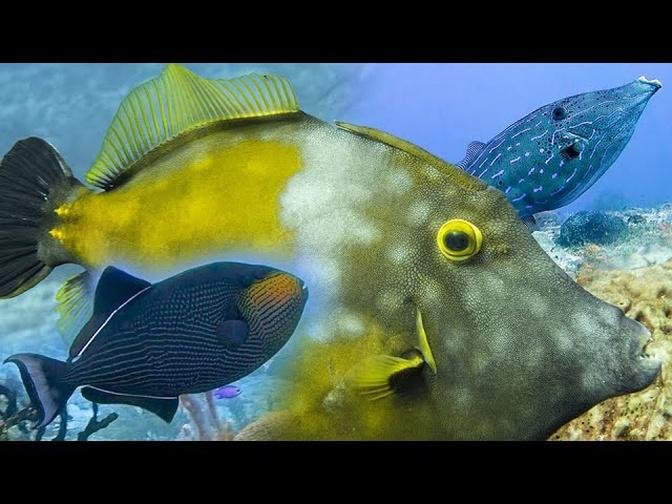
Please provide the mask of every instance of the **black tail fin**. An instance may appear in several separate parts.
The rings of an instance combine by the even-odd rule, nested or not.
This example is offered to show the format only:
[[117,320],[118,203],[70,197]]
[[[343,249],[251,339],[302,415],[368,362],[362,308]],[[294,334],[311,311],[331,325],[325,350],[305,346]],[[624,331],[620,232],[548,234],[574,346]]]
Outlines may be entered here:
[[68,368],[65,362],[35,354],[17,354],[8,358],[5,363],[10,362],[16,364],[20,371],[22,380],[33,405],[38,409],[38,422],[34,428],[39,428],[47,426],[63,408],[76,388],[64,382],[63,378]]
[[75,187],[83,186],[72,175],[71,171],[62,158],[52,146],[42,139],[33,137],[18,141],[0,162],[0,298],[14,297],[29,289],[47,276],[53,267],[70,261],[67,253],[49,233],[56,221],[55,209],[69,197]]

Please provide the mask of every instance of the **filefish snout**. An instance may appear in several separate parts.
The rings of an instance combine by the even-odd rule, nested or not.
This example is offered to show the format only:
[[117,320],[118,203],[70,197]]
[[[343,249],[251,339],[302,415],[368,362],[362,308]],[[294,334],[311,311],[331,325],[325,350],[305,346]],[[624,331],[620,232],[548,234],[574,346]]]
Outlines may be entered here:
[[249,323],[252,335],[259,337],[265,348],[274,352],[284,345],[291,335],[299,321],[308,297],[308,289],[303,280],[290,274],[273,269],[266,277],[251,284],[244,292],[241,304],[241,311]]

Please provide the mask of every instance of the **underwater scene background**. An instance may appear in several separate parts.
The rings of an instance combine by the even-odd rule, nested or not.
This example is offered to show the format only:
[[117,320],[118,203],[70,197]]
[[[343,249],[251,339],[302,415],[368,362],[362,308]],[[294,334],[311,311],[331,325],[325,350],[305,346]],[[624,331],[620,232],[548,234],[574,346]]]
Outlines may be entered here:
[[[672,347],[672,166],[670,110],[672,98],[665,86],[672,81],[672,64],[268,64],[186,64],[192,71],[207,78],[229,78],[252,72],[281,74],[292,82],[303,111],[330,123],[336,120],[378,128],[405,139],[454,164],[463,159],[469,143],[475,140],[486,142],[519,119],[543,105],[575,94],[621,86],[641,76],[662,81],[663,87],[651,99],[637,122],[632,138],[606,173],[584,194],[566,207],[539,214],[533,237],[564,271],[595,296],[618,306],[654,334],[648,351],[664,361],[661,376],[642,392],[609,399],[560,429],[553,439],[671,439],[672,391],[668,380]],[[39,135],[56,147],[80,180],[96,157],[106,130],[120,103],[134,86],[161,73],[164,64],[0,64],[0,151],[6,153],[18,139]],[[100,430],[90,435],[91,440],[183,440],[232,439],[235,434],[275,406],[272,390],[282,390],[283,380],[276,369],[284,356],[282,352],[258,370],[235,384],[241,393],[183,396],[176,418],[169,424],[136,406],[101,405],[97,419],[108,419]],[[0,301],[0,360],[26,350],[63,360],[70,346],[56,331],[55,295],[62,282],[82,268],[66,264],[56,269],[45,281],[15,298]],[[2,417],[29,404],[15,366],[0,366],[0,383],[11,393],[0,397]],[[66,439],[75,439],[86,429],[92,415],[91,404],[77,393],[69,403]],[[0,439],[31,440],[36,434],[25,421],[9,427],[0,422]],[[43,432],[44,440],[58,436],[61,423],[58,419]]]

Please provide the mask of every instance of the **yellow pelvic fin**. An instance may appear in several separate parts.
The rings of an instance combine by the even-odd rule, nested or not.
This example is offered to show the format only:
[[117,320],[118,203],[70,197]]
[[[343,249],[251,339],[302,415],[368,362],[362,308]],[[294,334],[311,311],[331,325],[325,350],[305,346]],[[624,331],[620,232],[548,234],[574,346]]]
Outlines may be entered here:
[[372,400],[382,399],[394,393],[393,379],[411,370],[416,370],[422,367],[424,360],[419,356],[415,356],[408,359],[386,355],[377,355],[363,361],[350,371],[347,380],[353,389]]
[[69,344],[74,340],[78,333],[86,322],[91,317],[93,310],[93,296],[94,288],[92,276],[87,270],[67,280],[59,289],[56,294],[56,300],[57,302],[56,311],[59,316],[57,323],[57,329],[65,341]]
[[418,349],[423,356],[424,360],[435,375],[437,373],[437,369],[435,359],[428,341],[423,322],[421,313],[419,309],[416,309],[416,328],[419,340],[419,344]]
[[181,65],[169,64],[159,76],[136,87],[122,102],[108,129],[98,156],[86,175],[86,181],[104,189],[114,188],[120,176],[152,150],[183,133],[218,122],[299,113],[299,107],[295,92],[287,79],[273,74],[253,74],[226,80],[205,79],[200,77]]

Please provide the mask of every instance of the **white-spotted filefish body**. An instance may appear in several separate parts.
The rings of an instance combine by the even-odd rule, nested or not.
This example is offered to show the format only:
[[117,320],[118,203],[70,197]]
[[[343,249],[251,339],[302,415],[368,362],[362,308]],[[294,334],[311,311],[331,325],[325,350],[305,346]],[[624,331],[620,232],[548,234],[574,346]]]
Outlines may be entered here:
[[131,404],[143,407],[170,421],[175,411],[178,395],[209,391],[242,378],[260,367],[287,342],[299,322],[307,296],[307,289],[300,279],[273,268],[237,263],[214,263],[192,269],[153,285],[111,267],[105,270],[100,280],[96,294],[94,314],[73,344],[67,364],[31,354],[22,354],[10,357],[9,361],[17,364],[32,401],[40,409],[42,426],[50,422],[75,388],[83,386],[82,395],[93,402]]
[[596,182],[614,162],[631,138],[638,120],[650,98],[661,86],[660,81],[641,78],[621,87],[575,95],[541,107],[510,126],[487,143],[473,142],[469,145],[466,156],[458,165],[473,175],[502,191],[522,217],[564,206],[575,200]]

